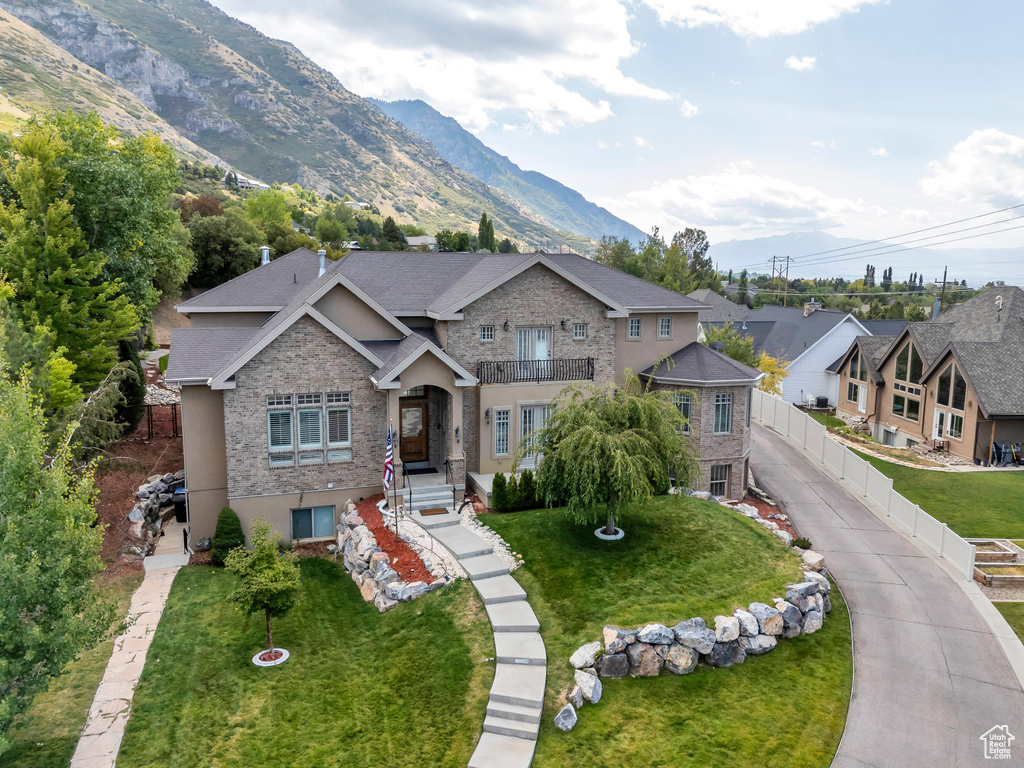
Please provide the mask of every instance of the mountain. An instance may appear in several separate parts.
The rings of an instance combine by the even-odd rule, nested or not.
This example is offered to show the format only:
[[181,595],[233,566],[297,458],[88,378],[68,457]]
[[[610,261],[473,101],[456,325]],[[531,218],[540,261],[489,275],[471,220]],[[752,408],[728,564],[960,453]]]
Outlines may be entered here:
[[190,159],[211,163],[219,162],[219,158],[199,147],[163,120],[134,95],[121,88],[108,77],[76,59],[34,29],[4,10],[0,12],[0,132],[15,130],[33,114],[71,108],[82,111],[95,109],[105,121],[131,134],[153,129]]
[[[316,65],[291,44],[269,38],[201,0],[0,0],[0,8],[34,28],[64,52],[63,68],[52,62],[45,70],[59,80],[75,63],[88,65],[130,93],[163,121],[183,136],[245,174],[269,181],[296,182],[321,193],[348,194],[403,222],[414,222],[432,231],[446,227],[475,230],[482,211],[494,219],[497,237],[510,235],[524,246],[558,243],[586,250],[593,246],[591,239],[564,233],[517,200],[451,164],[430,143],[392,119],[368,101],[347,90],[333,75]],[[7,45],[0,49],[0,70],[7,68]]]
[[534,213],[562,229],[583,234],[598,239],[605,234],[627,239],[637,243],[646,236],[641,230],[586,199],[578,192],[537,171],[525,171],[506,157],[492,150],[453,119],[442,114],[421,100],[407,100],[387,102],[370,99],[384,112],[433,144],[449,162],[521,202]]
[[1021,269],[1024,264],[1024,248],[977,249],[965,248],[907,248],[851,238],[840,238],[824,232],[817,231],[772,236],[747,240],[734,240],[711,245],[709,253],[722,270],[732,269],[738,273],[744,266],[751,272],[771,274],[771,256],[791,256],[794,260],[790,267],[790,278],[840,276],[853,279],[863,277],[867,263],[876,266],[879,276],[884,269],[892,265],[896,281],[905,281],[912,272],[923,273],[926,282],[941,281],[944,267],[949,266],[948,279],[965,280],[972,286],[980,286],[989,281],[1003,280],[1012,283],[1021,282]]

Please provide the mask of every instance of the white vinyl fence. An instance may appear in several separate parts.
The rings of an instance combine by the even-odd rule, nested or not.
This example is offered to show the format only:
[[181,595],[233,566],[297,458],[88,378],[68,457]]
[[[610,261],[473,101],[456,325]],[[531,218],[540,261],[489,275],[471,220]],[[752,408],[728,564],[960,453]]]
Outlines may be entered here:
[[790,438],[831,475],[844,481],[863,498],[866,504],[875,514],[888,519],[897,527],[913,537],[918,546],[943,558],[969,581],[974,577],[975,547],[937,520],[894,490],[892,480],[843,445],[828,436],[826,428],[801,410],[777,397],[754,389],[751,416],[757,421]]

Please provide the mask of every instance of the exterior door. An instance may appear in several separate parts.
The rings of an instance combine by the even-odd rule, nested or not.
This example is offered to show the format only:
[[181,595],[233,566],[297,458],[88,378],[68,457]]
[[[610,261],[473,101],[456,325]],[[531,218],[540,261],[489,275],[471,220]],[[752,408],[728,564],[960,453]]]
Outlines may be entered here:
[[863,414],[866,413],[867,390],[867,386],[861,383],[858,387],[858,412]]
[[520,438],[524,443],[527,449],[524,455],[522,465],[526,467],[533,467],[536,463],[536,455],[529,449],[533,441],[533,433],[545,426],[548,408],[547,406],[524,406],[521,410],[521,423]]
[[401,414],[400,433],[400,450],[402,463],[422,461],[428,461],[427,427],[427,407],[423,403],[413,405],[402,405],[400,409]]
[[516,359],[519,363],[521,377],[526,378],[542,377],[550,365],[549,359],[551,355],[551,329],[546,327],[517,328]]
[[934,412],[933,429],[932,440],[936,441],[944,439],[945,429],[946,413],[943,409],[936,408]]

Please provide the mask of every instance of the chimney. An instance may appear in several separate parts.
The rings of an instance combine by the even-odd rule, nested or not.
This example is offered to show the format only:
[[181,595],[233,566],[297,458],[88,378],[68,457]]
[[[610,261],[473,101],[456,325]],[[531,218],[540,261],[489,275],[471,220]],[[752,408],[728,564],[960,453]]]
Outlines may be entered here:
[[325,272],[326,250],[321,249],[318,250],[319,262],[319,270],[318,277],[323,275]]
[[270,250],[269,246],[265,245],[260,248],[261,256],[261,266],[269,264],[270,260]]
[[808,316],[815,311],[822,308],[822,303],[814,300],[804,303],[804,308],[803,315],[804,317]]

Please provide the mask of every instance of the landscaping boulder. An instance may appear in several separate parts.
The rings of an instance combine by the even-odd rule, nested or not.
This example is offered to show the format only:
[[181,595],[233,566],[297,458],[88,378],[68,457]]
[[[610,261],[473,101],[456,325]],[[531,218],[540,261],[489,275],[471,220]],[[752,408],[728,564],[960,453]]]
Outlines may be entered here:
[[567,703],[556,715],[554,719],[554,725],[564,732],[571,731],[578,721],[578,717],[576,711],[571,703]]
[[810,607],[809,610],[815,610],[824,613],[824,602],[823,597],[820,593],[811,596],[808,601]]
[[428,585],[423,581],[415,581],[407,584],[403,598],[403,600],[411,600],[421,595],[426,594],[429,590]]
[[735,640],[739,637],[740,629],[739,622],[734,616],[728,616],[720,615],[715,617],[715,627],[716,643],[720,644],[730,642]]
[[804,617],[801,629],[804,634],[811,634],[822,628],[823,624],[823,614],[817,610],[811,610]]
[[760,517],[758,510],[754,506],[744,503],[740,503],[733,507],[734,510],[744,516],[752,519]]
[[629,664],[630,675],[634,677],[657,676],[664,662],[664,658],[660,656],[653,645],[639,642],[627,646],[626,653]]
[[381,592],[374,598],[374,604],[378,609],[382,613],[398,604],[396,600],[389,598],[385,593]]
[[185,478],[185,470],[181,469],[173,473],[173,477],[174,481],[183,481]]
[[787,546],[792,546],[794,539],[792,535],[788,532],[782,529],[774,530],[775,535]]
[[574,685],[569,694],[568,699],[569,701],[577,710],[583,707],[584,701],[582,690],[579,685]]
[[637,637],[637,630],[629,630],[609,625],[606,625],[603,629],[603,636],[605,647],[605,652],[611,654],[620,653],[624,651],[628,645],[636,641]]
[[783,636],[790,638],[800,635],[803,616],[798,607],[788,601],[778,600],[775,606],[782,616],[783,622]]
[[816,582],[819,586],[818,594],[829,594],[831,590],[831,583],[823,574],[812,571],[805,571],[803,574],[805,578],[805,582]]
[[128,515],[128,519],[133,522],[142,522],[145,518],[144,510],[142,506],[135,506]]
[[760,630],[758,621],[752,613],[746,610],[739,608],[734,611],[734,616],[739,623],[739,627],[740,635],[749,637],[756,636]]
[[630,667],[629,660],[626,653],[607,653],[597,660],[595,666],[599,675],[608,678],[616,678],[625,677],[629,672]]
[[399,601],[404,599],[406,584],[400,580],[384,583],[383,589],[387,597],[395,601]]
[[748,655],[760,655],[766,653],[775,648],[777,641],[776,636],[764,634],[760,634],[753,637],[741,637],[738,642],[741,649]]
[[369,579],[364,579],[360,585],[360,592],[364,600],[368,602],[375,600],[380,591],[378,584],[373,578]]
[[688,674],[694,670],[697,665],[699,658],[699,654],[693,649],[682,645],[678,643],[672,643],[668,648],[664,665],[665,669],[672,673],[677,675]]
[[819,572],[825,569],[825,558],[820,554],[811,550],[808,550],[803,552],[801,556],[805,567],[812,571]]
[[826,594],[823,597],[823,608],[825,613],[829,613],[832,607],[831,605],[830,596]]
[[716,640],[716,633],[708,627],[702,618],[697,617],[689,620],[679,622],[673,629],[676,641],[683,646],[691,648],[702,654],[706,654],[710,652]]
[[715,497],[709,492],[705,491],[697,491],[692,494],[691,493],[692,497],[700,499],[714,501]]
[[731,642],[716,643],[711,652],[704,657],[706,662],[710,665],[716,667],[727,667],[735,664],[742,663],[745,659],[745,652],[736,640]]
[[594,704],[598,703],[602,697],[603,687],[600,678],[595,675],[587,673],[578,669],[575,673],[575,680],[581,691],[584,701]]
[[571,655],[570,660],[571,665],[577,669],[594,666],[596,658],[602,647],[600,642],[595,641],[584,645],[579,648]]
[[651,623],[644,626],[637,634],[637,641],[657,645],[667,645],[675,642],[675,636],[673,630],[664,625],[656,623]]
[[749,605],[751,614],[755,617],[761,634],[770,635],[778,635],[782,634],[784,627],[784,621],[782,615],[778,610],[763,603],[756,602]]

